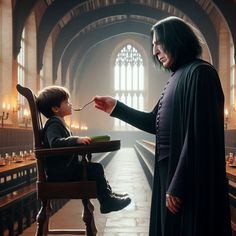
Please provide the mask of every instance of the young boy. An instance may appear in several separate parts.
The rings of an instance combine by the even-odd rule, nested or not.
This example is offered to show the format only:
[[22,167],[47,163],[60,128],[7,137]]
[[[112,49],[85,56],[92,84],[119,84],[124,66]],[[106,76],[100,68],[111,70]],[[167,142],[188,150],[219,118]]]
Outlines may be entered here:
[[[69,100],[70,94],[66,88],[59,86],[50,86],[40,91],[36,101],[39,111],[48,119],[43,130],[43,140],[45,148],[65,147],[90,144],[92,138],[86,137],[73,136],[65,122],[64,117],[72,114],[72,105]],[[131,201],[127,194],[118,194],[113,192],[105,177],[103,168],[100,163],[89,163],[87,172],[89,180],[95,180],[97,184],[98,194],[98,199],[100,203],[100,210],[102,214],[120,210],[127,206]],[[45,160],[45,168],[48,179],[48,181],[74,181],[82,179],[82,165],[79,161],[77,155],[68,156],[61,156],[53,158],[49,158]]]

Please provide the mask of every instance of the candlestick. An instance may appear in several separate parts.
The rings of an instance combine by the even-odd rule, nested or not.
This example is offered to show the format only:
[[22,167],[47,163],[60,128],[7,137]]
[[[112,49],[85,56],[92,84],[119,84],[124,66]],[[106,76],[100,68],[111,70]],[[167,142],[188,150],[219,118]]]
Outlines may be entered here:
[[17,99],[16,103],[12,106],[12,112],[15,113],[19,111],[20,110],[22,106]]
[[6,107],[6,103],[4,102],[3,101],[2,108],[3,112],[5,112]]
[[30,115],[29,117],[30,114],[28,110],[26,109],[24,109],[24,114],[23,112],[24,118],[23,116],[23,121],[25,125],[25,128],[27,128],[30,121]]
[[224,124],[226,131],[228,127],[229,118],[228,115],[228,109],[225,109],[225,124]]
[[7,120],[9,116],[10,103],[9,105],[8,103],[7,110],[6,112],[6,104],[4,101],[2,104],[2,108],[3,112],[2,110],[2,115],[0,115],[1,125],[2,128],[4,124],[4,120]]
[[2,128],[4,124],[4,120],[7,120],[9,116],[9,112],[5,113],[7,112],[3,111],[1,117],[0,115],[1,122],[1,126]]

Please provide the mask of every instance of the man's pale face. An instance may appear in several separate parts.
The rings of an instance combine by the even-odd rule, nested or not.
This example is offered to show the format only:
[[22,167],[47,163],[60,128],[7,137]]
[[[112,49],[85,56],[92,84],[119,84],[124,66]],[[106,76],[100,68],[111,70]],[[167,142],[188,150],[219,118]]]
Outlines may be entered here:
[[162,63],[163,67],[167,68],[167,69],[171,67],[173,64],[173,60],[170,54],[164,50],[162,45],[160,43],[156,37],[156,35],[154,32],[153,37],[152,45],[153,47],[153,55],[157,57],[160,62]]

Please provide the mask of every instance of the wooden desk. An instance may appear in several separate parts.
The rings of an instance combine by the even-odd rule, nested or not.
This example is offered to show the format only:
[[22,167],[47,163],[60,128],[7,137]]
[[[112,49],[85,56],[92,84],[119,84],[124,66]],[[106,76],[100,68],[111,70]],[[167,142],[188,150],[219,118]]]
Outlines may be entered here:
[[36,161],[35,159],[33,160],[28,160],[16,163],[14,162],[10,164],[6,164],[5,166],[1,166],[0,169],[0,178],[5,175],[14,173],[15,172],[23,168],[30,168],[36,166]]
[[226,166],[226,170],[227,178],[230,180],[234,182],[236,182],[236,168],[228,166]]
[[3,196],[20,188],[30,184],[36,181],[37,174],[36,165],[36,161],[34,160],[28,160],[18,163],[12,163],[5,166],[1,166],[0,169],[0,197]]
[[226,170],[229,186],[228,184],[229,190],[229,195],[230,205],[231,219],[232,235],[235,236],[236,234],[236,168],[228,166],[226,166]]
[[36,163],[35,159],[33,160],[27,160],[17,163],[13,163],[5,165],[0,167],[0,236],[7,232],[8,235],[17,235],[22,232],[24,228],[28,227],[34,220],[36,216],[38,210],[36,196],[36,183],[35,183],[37,174],[36,171]]

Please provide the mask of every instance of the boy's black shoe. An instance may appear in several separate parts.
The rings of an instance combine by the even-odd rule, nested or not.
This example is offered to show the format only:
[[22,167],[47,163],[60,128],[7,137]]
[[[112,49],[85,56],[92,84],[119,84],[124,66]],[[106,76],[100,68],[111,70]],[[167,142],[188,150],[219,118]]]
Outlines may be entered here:
[[117,193],[113,192],[112,195],[116,197],[122,197],[120,198],[127,197],[128,197],[128,193]]
[[100,207],[100,211],[102,214],[106,214],[111,212],[114,211],[118,211],[124,208],[130,204],[131,200],[129,197],[117,197],[113,195],[114,196],[111,196],[101,203]]

